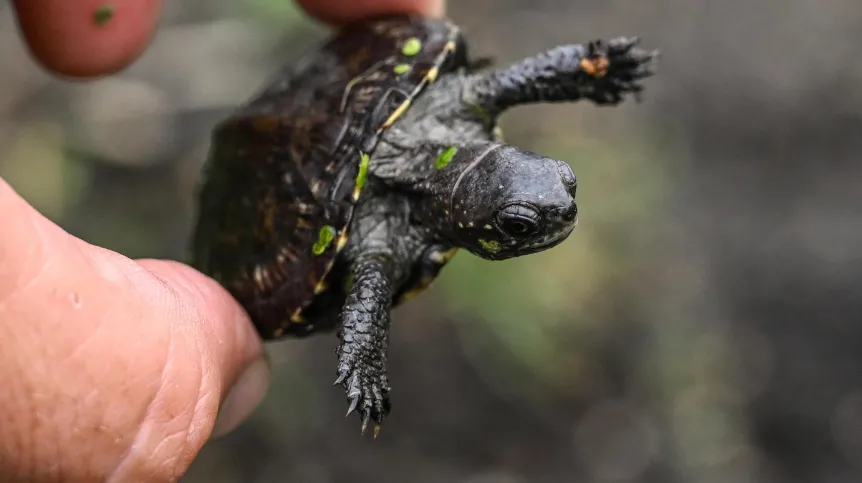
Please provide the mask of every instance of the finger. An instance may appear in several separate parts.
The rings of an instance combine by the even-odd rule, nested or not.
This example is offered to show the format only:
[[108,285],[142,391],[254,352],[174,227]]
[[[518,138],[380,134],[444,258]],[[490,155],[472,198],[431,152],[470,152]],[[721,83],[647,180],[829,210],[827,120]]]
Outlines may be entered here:
[[0,242],[0,379],[5,383],[0,398],[0,474],[25,479],[37,471],[47,479],[77,481],[174,481],[182,475],[214,429],[220,405],[229,406],[235,389],[246,393],[244,405],[229,423],[234,426],[265,393],[267,371],[259,341],[242,309],[214,281],[179,263],[160,261],[135,261],[75,239],[31,208],[0,178],[0,211],[3,215],[5,236]]
[[[269,380],[269,368],[263,356],[260,341],[245,313],[221,286],[213,280],[178,262],[159,260],[141,260],[136,263],[145,269],[174,293],[176,303],[166,304],[176,344],[175,356],[170,358],[162,374],[161,390],[168,388],[183,388],[194,389],[184,393],[178,390],[165,398],[165,406],[185,407],[184,422],[173,422],[177,411],[151,412],[141,425],[138,435],[153,433],[145,439],[146,443],[134,445],[111,476],[118,481],[141,481],[150,478],[163,462],[174,461],[177,454],[186,456],[174,474],[181,475],[211,435],[222,435],[234,429],[250,415],[265,395]],[[176,431],[186,435],[176,445],[165,444]]]
[[19,27],[31,53],[43,66],[54,73],[75,78],[90,78],[114,73],[123,69],[136,59],[150,42],[156,27],[163,0],[127,0],[121,1],[99,0],[14,0],[12,4],[17,14]]
[[[232,430],[247,418],[260,401],[267,382],[268,370],[262,371],[255,364],[266,364],[263,355],[260,338],[253,329],[247,315],[227,291],[214,280],[179,262],[149,259],[138,260],[137,264],[145,268],[178,293],[181,304],[176,308],[187,314],[197,314],[198,318],[191,318],[186,315],[179,315],[171,319],[181,325],[176,329],[192,331],[196,340],[211,343],[203,349],[216,365],[222,367],[220,384],[222,389],[229,388],[229,393],[222,392],[222,402],[214,434],[221,435]],[[185,326],[190,320],[203,323]]]
[[444,14],[445,0],[357,0],[349,2],[342,0],[297,0],[300,6],[307,12],[319,20],[334,25],[339,25],[358,20],[384,14],[404,13],[417,14],[434,17],[439,17]]

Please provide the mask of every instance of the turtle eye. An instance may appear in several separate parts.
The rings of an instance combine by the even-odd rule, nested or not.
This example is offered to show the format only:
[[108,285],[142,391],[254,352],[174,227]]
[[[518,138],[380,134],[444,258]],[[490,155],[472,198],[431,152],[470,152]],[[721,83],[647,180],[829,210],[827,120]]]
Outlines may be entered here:
[[530,207],[521,205],[509,205],[499,211],[496,218],[498,226],[502,231],[511,236],[521,238],[528,236],[538,231],[540,215],[537,211]]

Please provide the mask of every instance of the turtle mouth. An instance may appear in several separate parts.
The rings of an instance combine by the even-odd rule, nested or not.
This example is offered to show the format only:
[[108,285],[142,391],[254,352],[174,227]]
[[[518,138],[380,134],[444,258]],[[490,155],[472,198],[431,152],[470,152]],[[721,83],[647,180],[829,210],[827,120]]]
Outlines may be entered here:
[[496,253],[491,253],[481,250],[479,246],[469,251],[490,260],[499,261],[533,254],[545,251],[555,247],[565,241],[574,231],[578,223],[578,217],[576,214],[574,221],[568,224],[562,229],[531,243],[518,245],[510,245]]

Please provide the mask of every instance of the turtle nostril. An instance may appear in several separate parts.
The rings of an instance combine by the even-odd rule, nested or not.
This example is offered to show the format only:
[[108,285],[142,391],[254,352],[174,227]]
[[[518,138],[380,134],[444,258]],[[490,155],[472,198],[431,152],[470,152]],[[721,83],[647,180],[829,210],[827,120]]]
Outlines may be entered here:
[[568,222],[574,221],[577,216],[577,203],[572,203],[570,207],[562,213],[562,219]]
[[559,207],[553,211],[553,217],[561,221],[568,223],[574,221],[577,215],[577,207],[576,203],[572,203],[566,207]]

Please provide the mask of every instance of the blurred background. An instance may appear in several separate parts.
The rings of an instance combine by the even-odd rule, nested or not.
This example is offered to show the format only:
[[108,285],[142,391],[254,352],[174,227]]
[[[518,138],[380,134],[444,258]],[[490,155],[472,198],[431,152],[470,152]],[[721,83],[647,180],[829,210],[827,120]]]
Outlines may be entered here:
[[[335,335],[269,345],[275,375],[270,393],[251,421],[229,436],[207,445],[184,482],[431,482],[498,483],[605,482],[838,483],[862,481],[862,204],[859,193],[862,180],[862,4],[853,0],[730,0],[723,2],[700,0],[466,0],[450,2],[450,14],[472,38],[474,52],[511,62],[557,44],[623,35],[642,35],[646,47],[662,49],[660,75],[649,81],[645,102],[605,110],[584,104],[524,107],[507,114],[502,122],[508,141],[570,162],[578,175],[581,221],[574,235],[557,249],[520,259],[491,263],[460,253],[428,292],[395,311],[390,358],[394,411],[377,441],[360,437],[357,417],[346,419],[343,391],[333,387]],[[148,54],[121,75],[85,85],[55,80],[38,70],[26,56],[5,1],[0,8],[0,174],[31,202],[75,235],[133,257],[183,258],[193,215],[192,189],[208,148],[210,128],[277,69],[327,35],[285,0],[167,2],[160,32]]]

